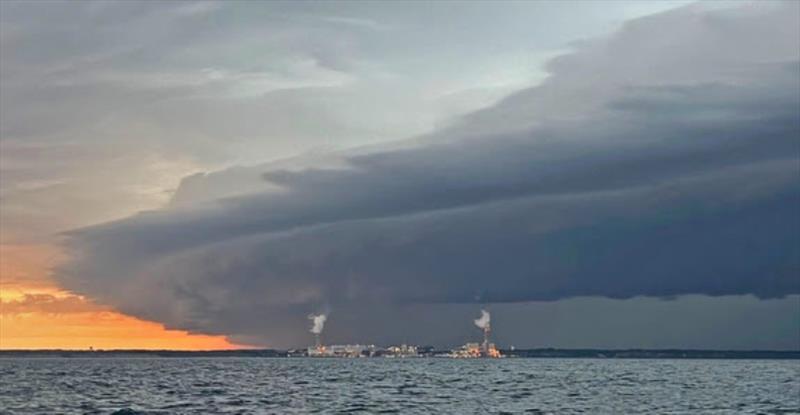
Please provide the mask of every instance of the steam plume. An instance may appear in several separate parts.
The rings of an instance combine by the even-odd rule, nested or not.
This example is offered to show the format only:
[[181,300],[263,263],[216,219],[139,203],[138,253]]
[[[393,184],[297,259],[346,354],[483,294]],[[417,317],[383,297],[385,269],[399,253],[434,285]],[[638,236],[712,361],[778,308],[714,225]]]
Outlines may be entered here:
[[320,314],[316,315],[311,313],[308,317],[314,323],[310,331],[315,334],[319,335],[322,331],[327,318],[327,314]]
[[481,317],[475,320],[474,321],[475,324],[480,328],[485,330],[489,328],[490,328],[490,319],[491,321],[490,313],[484,309],[482,309],[481,312]]

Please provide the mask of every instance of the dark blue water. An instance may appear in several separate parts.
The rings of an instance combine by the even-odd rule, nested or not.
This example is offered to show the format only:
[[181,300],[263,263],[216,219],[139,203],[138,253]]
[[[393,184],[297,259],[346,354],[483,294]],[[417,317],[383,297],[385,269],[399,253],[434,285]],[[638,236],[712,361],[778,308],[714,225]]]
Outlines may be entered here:
[[0,358],[0,413],[74,413],[109,414],[126,407],[140,413],[176,414],[189,413],[282,414],[318,413],[440,413],[463,414],[505,413],[560,414],[800,414],[800,361],[563,359],[454,360],[441,358],[419,359],[272,359],[224,358]]

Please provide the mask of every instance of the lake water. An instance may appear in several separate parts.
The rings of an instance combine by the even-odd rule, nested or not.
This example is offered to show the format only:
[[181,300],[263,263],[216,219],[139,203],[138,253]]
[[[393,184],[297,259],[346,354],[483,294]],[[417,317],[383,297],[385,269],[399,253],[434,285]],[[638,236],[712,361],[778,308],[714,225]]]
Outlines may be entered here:
[[184,413],[300,414],[305,413],[441,413],[464,414],[506,413],[559,414],[800,414],[800,361],[733,360],[528,359],[473,360],[431,359],[276,359],[223,357],[217,358],[0,358],[0,414],[71,413],[109,414],[128,407],[137,413],[177,414]]

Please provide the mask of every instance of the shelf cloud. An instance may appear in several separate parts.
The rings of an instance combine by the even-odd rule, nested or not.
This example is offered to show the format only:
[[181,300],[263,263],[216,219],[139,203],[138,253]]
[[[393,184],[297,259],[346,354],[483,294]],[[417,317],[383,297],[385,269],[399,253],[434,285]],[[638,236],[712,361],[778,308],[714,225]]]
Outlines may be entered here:
[[[428,135],[391,146],[340,152],[321,157],[327,161],[302,166],[266,165],[231,169],[185,178],[170,207],[70,232],[66,243],[73,260],[58,270],[58,281],[71,290],[128,313],[186,330],[226,335],[276,345],[293,343],[307,335],[307,315],[322,306],[333,309],[330,331],[337,331],[337,318],[381,322],[383,309],[390,318],[401,319],[400,309],[412,304],[503,303],[589,297],[609,298],[744,295],[775,299],[800,292],[800,55],[800,4],[789,2],[724,8],[695,5],[629,21],[617,33],[576,44],[573,51],[550,61],[548,79]],[[358,333],[358,323],[346,329]]]

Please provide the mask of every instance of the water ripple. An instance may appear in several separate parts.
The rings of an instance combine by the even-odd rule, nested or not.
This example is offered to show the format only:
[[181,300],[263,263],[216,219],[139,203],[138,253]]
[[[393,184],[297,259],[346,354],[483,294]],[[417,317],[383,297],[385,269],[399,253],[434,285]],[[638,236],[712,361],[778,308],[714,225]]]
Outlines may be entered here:
[[800,361],[568,359],[451,360],[447,359],[271,359],[223,357],[170,359],[166,358],[0,358],[0,414],[71,413],[131,415],[211,413],[260,414],[350,413],[555,414],[681,413],[685,414],[800,414]]

